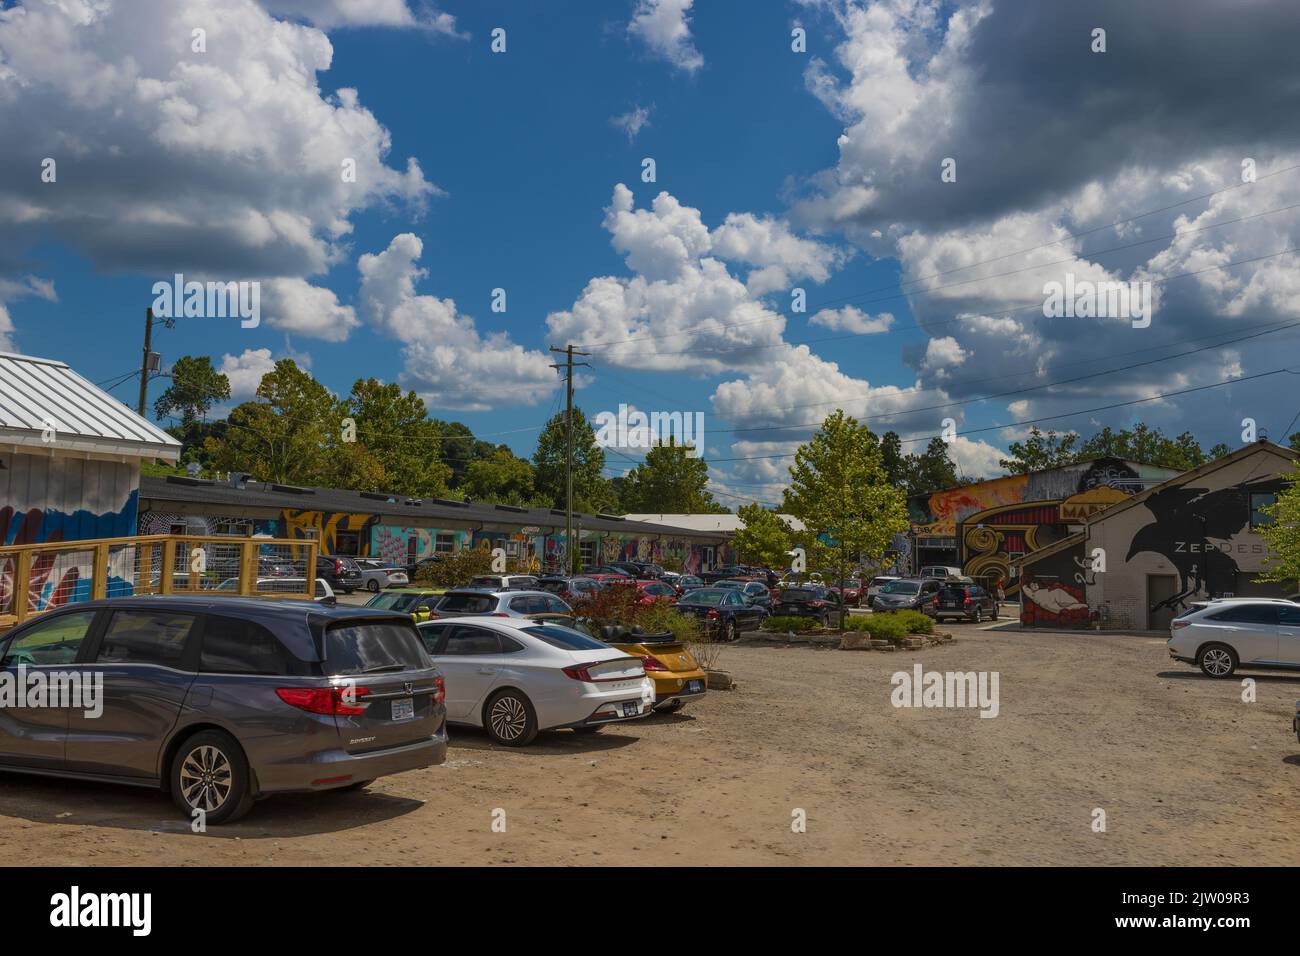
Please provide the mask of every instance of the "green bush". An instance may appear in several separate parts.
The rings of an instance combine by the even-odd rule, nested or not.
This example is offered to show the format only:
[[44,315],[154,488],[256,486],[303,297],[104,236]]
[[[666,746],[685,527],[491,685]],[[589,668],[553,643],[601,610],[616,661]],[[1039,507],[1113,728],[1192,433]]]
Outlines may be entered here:
[[790,615],[781,615],[766,617],[761,626],[763,630],[781,633],[791,632],[800,633],[810,632],[820,627],[820,623],[816,618]]
[[906,625],[909,632],[913,634],[931,634],[934,629],[934,620],[924,613],[912,610],[905,610],[897,612],[887,612],[897,615]]
[[884,639],[894,641],[898,641],[906,637],[910,633],[906,621],[896,614],[885,614],[872,618],[867,629],[874,639]]

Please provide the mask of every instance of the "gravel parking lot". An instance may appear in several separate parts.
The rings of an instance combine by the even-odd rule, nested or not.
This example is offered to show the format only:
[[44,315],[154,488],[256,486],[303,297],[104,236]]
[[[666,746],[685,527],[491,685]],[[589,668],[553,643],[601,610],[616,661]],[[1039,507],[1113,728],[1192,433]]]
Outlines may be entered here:
[[[1242,703],[1240,681],[1210,681],[1189,667],[1169,662],[1162,639],[1140,636],[1027,633],[951,625],[955,643],[902,654],[734,645],[724,650],[723,664],[741,682],[738,691],[713,693],[676,716],[657,716],[587,736],[555,731],[523,751],[494,748],[478,731],[456,730],[447,765],[379,781],[365,792],[268,799],[238,824],[196,836],[162,795],[131,789],[0,775],[0,864],[632,864],[963,864],[1144,865],[1299,864],[1300,748],[1289,728],[1300,677],[1256,674],[1258,702]],[[998,671],[1001,714],[982,720],[976,710],[893,708],[890,675],[918,663],[934,671]],[[806,833],[791,832],[795,809],[806,812]],[[1106,813],[1106,832],[1093,832],[1094,809]],[[504,811],[505,832],[493,832],[494,811]]]

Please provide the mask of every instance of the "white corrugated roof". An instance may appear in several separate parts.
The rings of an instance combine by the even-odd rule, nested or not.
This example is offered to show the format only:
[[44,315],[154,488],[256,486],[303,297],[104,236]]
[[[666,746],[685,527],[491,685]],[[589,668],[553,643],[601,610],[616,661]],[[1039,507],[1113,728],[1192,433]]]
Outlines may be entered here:
[[[0,445],[33,446],[50,450],[162,458],[174,461],[179,457],[180,443],[156,425],[143,418],[114,397],[84,379],[63,362],[0,352]],[[54,428],[54,441],[47,441],[46,429]]]
[[[736,532],[742,525],[740,517],[735,514],[628,514],[623,517],[627,520],[674,526],[680,528],[704,532]],[[779,515],[794,531],[802,531],[805,527],[800,520],[789,515]]]

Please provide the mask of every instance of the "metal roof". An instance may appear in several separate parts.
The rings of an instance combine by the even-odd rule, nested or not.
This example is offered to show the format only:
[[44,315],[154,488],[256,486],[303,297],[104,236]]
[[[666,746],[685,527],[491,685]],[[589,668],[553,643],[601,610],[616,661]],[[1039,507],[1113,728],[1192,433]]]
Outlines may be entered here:
[[0,353],[0,445],[26,446],[54,450],[177,460],[181,447],[180,442],[106,392],[96,387],[62,362],[9,353]]
[[[371,514],[424,519],[430,522],[449,522],[451,527],[463,525],[507,529],[535,527],[552,533],[565,529],[564,511],[440,499],[413,499],[404,495],[325,488],[290,486],[247,480],[242,488],[233,482],[171,476],[167,478],[142,477],[139,490],[142,511],[146,502],[181,502],[223,509],[220,513],[237,517],[241,508],[257,508],[307,510],[335,513]],[[614,532],[625,534],[701,538],[720,543],[727,535],[718,532],[630,520],[610,515],[575,514],[574,523],[581,531]]]

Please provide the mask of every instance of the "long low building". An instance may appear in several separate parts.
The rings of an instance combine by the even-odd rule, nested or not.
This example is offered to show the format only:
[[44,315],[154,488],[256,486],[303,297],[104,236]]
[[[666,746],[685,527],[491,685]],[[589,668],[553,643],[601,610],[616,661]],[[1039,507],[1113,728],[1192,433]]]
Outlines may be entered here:
[[[442,499],[419,499],[383,493],[283,485],[235,478],[223,481],[171,476],[141,479],[138,532],[315,538],[323,553],[365,557],[401,564],[467,547],[499,547],[534,570],[559,569],[566,563],[565,518],[564,511]],[[618,560],[645,560],[688,571],[705,570],[731,561],[727,532],[644,522],[611,515],[574,514],[575,533],[584,568]]]

